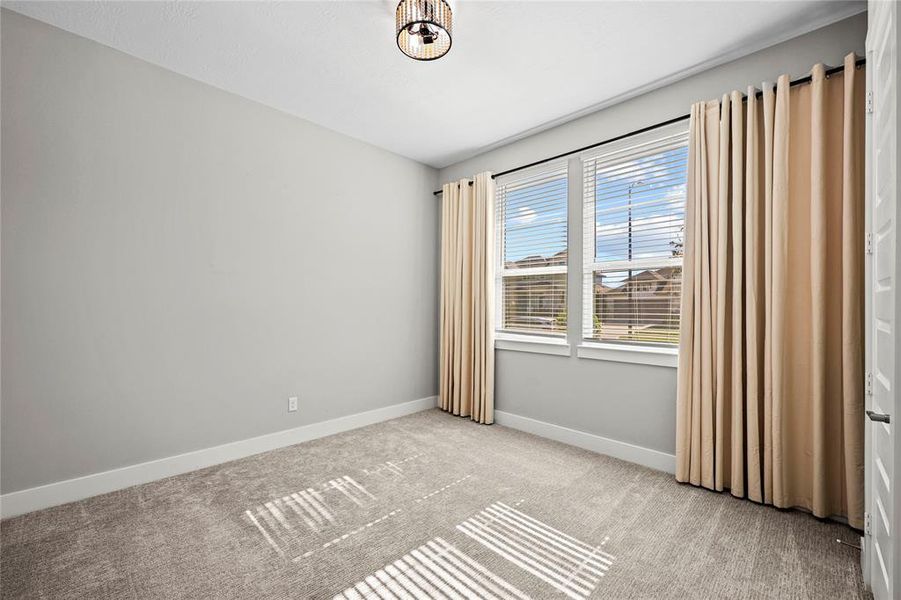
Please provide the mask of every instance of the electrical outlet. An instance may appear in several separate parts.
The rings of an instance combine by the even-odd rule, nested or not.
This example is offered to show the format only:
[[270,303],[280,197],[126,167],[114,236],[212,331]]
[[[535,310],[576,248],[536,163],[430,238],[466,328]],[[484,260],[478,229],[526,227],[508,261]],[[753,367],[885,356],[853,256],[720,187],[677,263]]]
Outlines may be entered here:
[[290,397],[288,400],[288,411],[291,412],[296,412],[298,409],[298,398],[296,397]]

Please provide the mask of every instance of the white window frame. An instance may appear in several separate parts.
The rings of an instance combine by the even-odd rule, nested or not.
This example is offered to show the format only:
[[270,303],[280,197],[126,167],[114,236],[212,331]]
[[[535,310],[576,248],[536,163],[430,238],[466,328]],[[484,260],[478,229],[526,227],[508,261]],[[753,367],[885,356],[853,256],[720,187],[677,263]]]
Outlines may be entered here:
[[[683,265],[682,257],[608,261],[595,261],[595,203],[593,190],[586,189],[589,178],[587,171],[589,162],[597,161],[631,147],[636,147],[670,137],[683,136],[687,139],[689,123],[685,120],[626,138],[581,154],[582,174],[582,235],[583,239],[582,256],[582,315],[581,338],[576,355],[581,358],[654,365],[675,368],[678,364],[678,345],[601,342],[593,339],[594,325],[594,273],[598,271],[620,271]],[[587,199],[591,192],[591,201]]]
[[[503,325],[505,321],[503,289],[503,281],[505,277],[525,276],[529,275],[568,274],[568,265],[511,269],[505,267],[504,253],[505,229],[505,204],[496,203],[495,253],[495,348],[501,350],[519,351],[562,356],[569,356],[571,352],[568,340],[568,332],[569,314],[567,320],[567,330],[560,334],[544,334],[536,332],[512,331],[504,330]],[[562,171],[567,188],[566,199],[567,229],[567,251],[569,247],[569,182],[568,159],[564,158],[512,173],[498,178],[497,187],[512,184],[520,180]],[[566,280],[566,291],[567,305],[570,292],[567,275]],[[567,252],[567,263],[571,254]]]

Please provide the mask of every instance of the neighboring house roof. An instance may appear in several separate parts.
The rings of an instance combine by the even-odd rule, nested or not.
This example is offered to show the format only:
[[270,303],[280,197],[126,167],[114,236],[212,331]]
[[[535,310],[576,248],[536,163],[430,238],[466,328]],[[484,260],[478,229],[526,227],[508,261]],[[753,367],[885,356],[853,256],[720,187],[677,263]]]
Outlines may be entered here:
[[620,286],[608,286],[595,281],[595,293],[605,294],[611,292],[622,291],[640,283],[651,282],[660,282],[654,292],[668,291],[672,284],[674,277],[679,267],[670,267],[655,269],[643,270],[628,278]]
[[568,255],[566,250],[562,250],[548,257],[540,255],[531,255],[515,261],[507,261],[505,267],[509,269],[524,268],[560,265],[566,263],[566,259]]

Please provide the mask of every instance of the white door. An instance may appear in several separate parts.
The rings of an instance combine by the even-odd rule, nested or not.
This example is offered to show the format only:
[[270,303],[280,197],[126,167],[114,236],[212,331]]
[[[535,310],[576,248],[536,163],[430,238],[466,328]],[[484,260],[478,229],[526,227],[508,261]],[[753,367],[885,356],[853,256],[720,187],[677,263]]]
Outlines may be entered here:
[[868,15],[867,57],[868,95],[867,193],[871,252],[869,257],[868,300],[867,445],[867,518],[863,565],[865,574],[876,600],[887,600],[901,596],[901,552],[895,527],[901,515],[901,495],[896,493],[897,469],[901,467],[901,442],[895,440],[894,430],[901,418],[896,397],[901,369],[896,368],[901,355],[896,330],[901,324],[898,302],[901,298],[896,295],[901,264],[898,252],[901,248],[897,241],[899,211],[897,173],[899,167],[897,146],[898,84],[898,5],[894,2],[870,0]]

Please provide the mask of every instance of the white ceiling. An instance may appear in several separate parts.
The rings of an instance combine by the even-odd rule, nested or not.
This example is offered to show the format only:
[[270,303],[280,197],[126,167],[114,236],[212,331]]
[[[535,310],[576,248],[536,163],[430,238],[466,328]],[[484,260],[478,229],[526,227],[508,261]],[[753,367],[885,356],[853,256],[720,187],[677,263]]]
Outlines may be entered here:
[[3,1],[3,6],[180,73],[436,167],[442,167],[504,142],[584,113],[598,107],[811,30],[866,9],[864,2],[826,1],[764,2],[456,2],[453,46],[449,54],[436,62],[420,63],[401,55],[394,42],[394,0],[375,0],[371,2],[117,2]]

